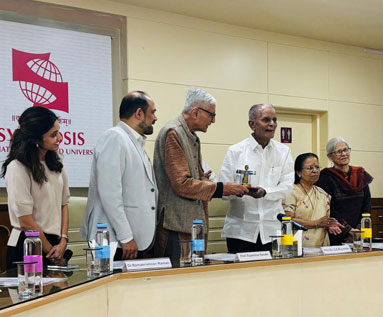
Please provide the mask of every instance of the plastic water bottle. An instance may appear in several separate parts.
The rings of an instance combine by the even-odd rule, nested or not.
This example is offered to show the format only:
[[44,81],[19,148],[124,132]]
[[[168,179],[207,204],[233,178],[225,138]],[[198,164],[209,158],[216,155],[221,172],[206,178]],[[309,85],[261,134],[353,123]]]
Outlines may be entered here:
[[363,217],[361,221],[361,229],[362,233],[361,234],[363,249],[363,251],[372,251],[372,222],[370,217],[370,213],[363,213],[362,216]]
[[103,248],[100,250],[96,250],[95,257],[100,260],[100,273],[102,274],[109,273],[110,271],[110,251],[109,232],[107,229],[107,224],[105,223],[98,223],[97,225],[96,240],[96,246]]
[[[35,265],[35,294],[40,296],[43,292],[43,281],[42,277],[43,268],[42,247],[42,243],[39,237],[39,231],[25,231],[26,238],[24,241],[23,249],[24,253],[23,260],[26,262],[37,262]],[[27,265],[25,270],[28,270]]]
[[293,231],[292,226],[291,217],[284,216],[283,218],[282,216],[282,233],[281,244],[282,258],[292,258],[293,256]]
[[197,220],[193,220],[193,221],[191,233],[192,239],[191,244],[191,248],[192,266],[204,265],[205,242],[204,237],[204,229],[203,220]]

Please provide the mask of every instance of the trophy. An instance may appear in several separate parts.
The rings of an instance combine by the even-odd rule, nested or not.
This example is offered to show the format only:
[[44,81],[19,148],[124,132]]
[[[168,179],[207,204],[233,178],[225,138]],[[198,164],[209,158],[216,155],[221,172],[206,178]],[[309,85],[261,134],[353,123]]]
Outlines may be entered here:
[[255,171],[250,171],[248,165],[244,165],[244,170],[237,169],[236,171],[235,180],[236,183],[241,184],[249,188],[251,187],[251,181],[252,175],[256,175]]

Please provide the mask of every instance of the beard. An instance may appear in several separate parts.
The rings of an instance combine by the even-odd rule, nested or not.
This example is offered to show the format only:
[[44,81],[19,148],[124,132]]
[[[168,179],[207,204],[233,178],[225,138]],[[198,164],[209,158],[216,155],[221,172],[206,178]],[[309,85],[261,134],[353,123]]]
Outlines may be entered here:
[[[140,123],[139,126],[143,131],[144,135],[149,135],[153,134],[154,129],[153,126],[153,125],[147,125],[144,123]],[[154,122],[152,123],[154,124]]]

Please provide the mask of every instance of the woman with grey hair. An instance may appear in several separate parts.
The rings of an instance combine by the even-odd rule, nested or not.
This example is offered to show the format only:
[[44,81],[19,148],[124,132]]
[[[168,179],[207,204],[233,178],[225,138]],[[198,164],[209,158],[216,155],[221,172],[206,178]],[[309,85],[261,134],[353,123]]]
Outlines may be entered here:
[[362,216],[362,213],[371,212],[371,196],[369,186],[373,179],[362,167],[349,166],[351,149],[345,139],[341,137],[331,138],[326,147],[327,156],[334,166],[330,168],[326,168],[321,171],[320,177],[316,185],[323,189],[332,196],[330,207],[331,216],[337,219],[343,226],[341,234],[335,235],[329,234],[330,242],[331,245],[337,245],[347,241],[353,241],[350,232],[353,228],[359,227]]

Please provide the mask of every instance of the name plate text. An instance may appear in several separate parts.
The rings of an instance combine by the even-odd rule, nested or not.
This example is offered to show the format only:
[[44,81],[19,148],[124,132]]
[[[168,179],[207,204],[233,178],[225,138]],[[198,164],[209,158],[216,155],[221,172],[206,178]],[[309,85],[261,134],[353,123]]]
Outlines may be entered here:
[[249,252],[237,253],[237,255],[239,262],[253,261],[266,260],[270,260],[272,259],[271,255],[269,251],[261,251],[259,252]]
[[123,269],[124,272],[133,272],[151,270],[165,269],[172,268],[172,266],[169,258],[157,258],[153,259],[149,259],[129,260],[125,261]]
[[324,255],[329,255],[347,253],[351,253],[352,251],[349,245],[345,244],[346,245],[332,246],[327,246],[321,247],[321,249]]

